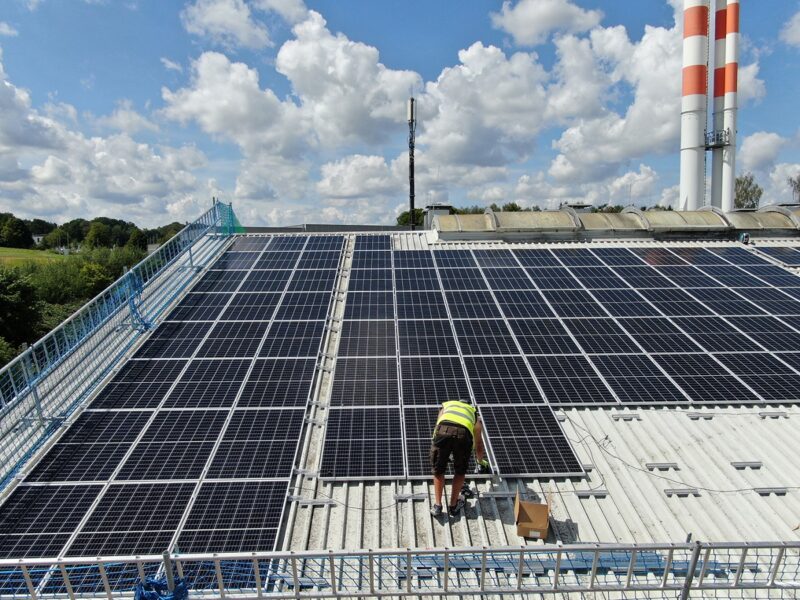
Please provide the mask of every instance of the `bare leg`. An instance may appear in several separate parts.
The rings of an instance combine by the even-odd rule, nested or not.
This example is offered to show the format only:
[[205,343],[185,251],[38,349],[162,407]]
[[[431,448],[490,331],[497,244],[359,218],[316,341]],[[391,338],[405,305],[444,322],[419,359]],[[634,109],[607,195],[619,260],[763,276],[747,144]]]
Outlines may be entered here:
[[455,506],[458,501],[460,493],[464,483],[465,479],[465,475],[455,475],[452,484],[450,504],[451,507]]
[[435,504],[442,505],[442,499],[444,488],[445,482],[445,478],[444,474],[440,475],[434,475]]

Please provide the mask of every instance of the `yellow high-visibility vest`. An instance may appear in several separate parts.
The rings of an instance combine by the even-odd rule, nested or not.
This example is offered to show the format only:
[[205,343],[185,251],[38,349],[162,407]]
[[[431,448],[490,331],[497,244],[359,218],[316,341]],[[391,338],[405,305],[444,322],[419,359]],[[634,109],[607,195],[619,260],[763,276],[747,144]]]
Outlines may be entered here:
[[437,427],[441,422],[445,421],[466,427],[474,438],[474,429],[476,421],[476,409],[470,404],[455,400],[457,401],[447,401],[442,404],[443,410],[437,421]]

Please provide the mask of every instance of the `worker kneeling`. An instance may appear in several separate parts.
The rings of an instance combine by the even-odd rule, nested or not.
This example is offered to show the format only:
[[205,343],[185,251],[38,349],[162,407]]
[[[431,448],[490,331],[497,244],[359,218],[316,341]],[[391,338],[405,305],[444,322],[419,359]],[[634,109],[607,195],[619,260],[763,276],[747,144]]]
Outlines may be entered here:
[[453,456],[454,476],[448,513],[452,516],[456,515],[465,507],[465,501],[461,494],[474,441],[477,464],[476,473],[490,474],[489,461],[485,459],[482,435],[482,425],[476,409],[469,401],[455,400],[444,402],[439,412],[433,435],[430,456],[434,481],[435,503],[431,511],[432,516],[438,517],[443,514],[442,501],[446,469],[451,456]]

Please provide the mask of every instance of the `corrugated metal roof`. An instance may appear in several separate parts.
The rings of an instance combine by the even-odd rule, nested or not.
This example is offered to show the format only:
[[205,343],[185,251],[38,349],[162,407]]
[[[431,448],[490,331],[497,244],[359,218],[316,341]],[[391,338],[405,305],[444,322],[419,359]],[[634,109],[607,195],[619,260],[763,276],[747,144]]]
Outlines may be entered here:
[[[591,468],[586,479],[558,480],[497,479],[476,484],[482,496],[472,502],[465,517],[452,522],[440,522],[428,516],[433,490],[431,482],[419,481],[328,483],[307,480],[301,493],[304,498],[333,499],[333,503],[299,508],[288,539],[287,549],[301,550],[454,546],[493,546],[537,543],[516,537],[513,513],[513,494],[518,490],[532,499],[550,498],[552,512],[550,542],[685,542],[689,534],[700,541],[800,540],[800,463],[797,459],[800,434],[800,407],[732,407],[697,409],[647,409],[643,410],[573,409],[564,412],[564,427],[581,460]],[[760,463],[760,468],[736,468],[733,463]],[[766,494],[769,488],[785,488],[785,494]],[[397,500],[402,494],[420,496],[414,500]],[[768,412],[785,414],[778,417],[763,416]]]

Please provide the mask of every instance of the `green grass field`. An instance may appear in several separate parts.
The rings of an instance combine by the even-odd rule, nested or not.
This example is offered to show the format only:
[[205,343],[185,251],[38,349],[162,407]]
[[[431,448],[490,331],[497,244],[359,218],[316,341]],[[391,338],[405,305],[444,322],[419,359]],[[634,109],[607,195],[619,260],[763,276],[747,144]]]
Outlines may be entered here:
[[17,265],[29,262],[47,262],[63,260],[65,258],[63,255],[48,251],[0,247],[0,264],[5,265]]

